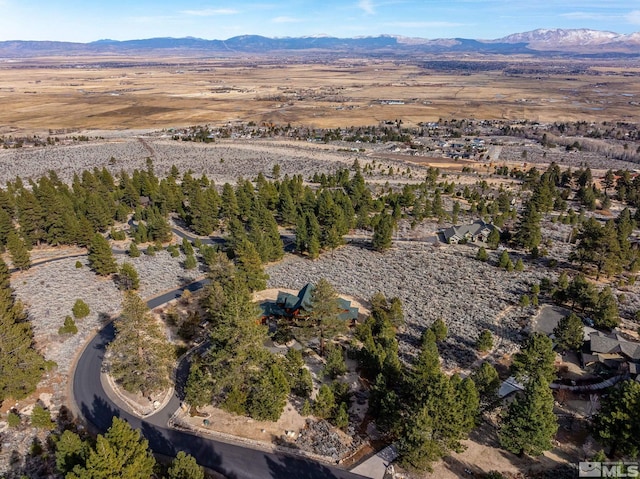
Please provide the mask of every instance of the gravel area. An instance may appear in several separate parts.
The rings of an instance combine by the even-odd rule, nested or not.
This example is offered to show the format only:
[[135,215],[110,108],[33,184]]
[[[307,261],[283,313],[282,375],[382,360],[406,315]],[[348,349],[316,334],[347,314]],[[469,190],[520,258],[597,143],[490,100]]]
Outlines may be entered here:
[[383,291],[387,297],[399,296],[403,303],[407,328],[400,336],[400,350],[406,360],[414,354],[422,331],[441,317],[449,327],[449,336],[440,349],[446,369],[467,368],[475,359],[474,341],[483,329],[490,329],[498,339],[497,354],[511,353],[516,347],[522,332],[533,315],[533,309],[512,308],[521,295],[530,290],[530,285],[537,282],[548,273],[545,268],[530,266],[523,272],[507,272],[492,265],[498,260],[495,252],[490,263],[483,263],[474,259],[477,250],[474,246],[452,245],[433,246],[422,243],[397,242],[392,249],[383,254],[350,245],[345,246],[314,261],[295,256],[288,256],[280,263],[267,268],[270,275],[268,287],[298,289],[308,282],[314,282],[323,277],[328,279],[340,293],[351,295],[364,300],[369,299],[376,291]]

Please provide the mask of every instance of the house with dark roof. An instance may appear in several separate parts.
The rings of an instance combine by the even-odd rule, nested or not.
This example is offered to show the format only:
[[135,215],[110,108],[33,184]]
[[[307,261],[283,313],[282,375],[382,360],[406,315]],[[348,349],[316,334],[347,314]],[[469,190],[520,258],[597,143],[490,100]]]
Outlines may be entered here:
[[461,242],[481,242],[486,243],[491,232],[495,229],[500,233],[501,231],[498,227],[490,223],[487,223],[482,220],[477,220],[470,224],[458,225],[447,228],[442,231],[446,242],[450,244],[458,244]]
[[640,362],[640,343],[627,340],[621,335],[616,333],[608,334],[598,331],[589,334],[589,352],[585,352],[581,356],[582,363],[584,367],[596,369],[603,366],[609,369],[630,371],[639,368]]
[[[263,317],[282,317],[291,318],[308,316],[312,311],[312,303],[311,299],[314,285],[308,282],[296,295],[290,293],[279,291],[275,302],[266,302],[261,305]],[[350,301],[342,298],[338,298],[338,303],[340,311],[339,318],[346,321],[353,321],[357,319],[359,312],[358,308],[352,306]]]

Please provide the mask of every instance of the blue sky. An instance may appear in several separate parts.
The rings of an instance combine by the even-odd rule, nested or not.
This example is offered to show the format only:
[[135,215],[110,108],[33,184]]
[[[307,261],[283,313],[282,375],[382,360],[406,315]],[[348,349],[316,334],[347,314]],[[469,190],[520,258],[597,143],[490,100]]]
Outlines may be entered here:
[[0,40],[53,40],[86,42],[107,38],[119,40],[159,37],[181,37],[190,36],[211,39],[226,39],[235,35],[256,34],[274,37],[314,35],[323,34],[342,37],[388,34],[428,38],[449,38],[454,37],[490,39],[538,28],[587,28],[626,33],[640,31],[640,0],[323,0],[319,1],[301,0],[237,0],[233,1],[127,0],[0,0]]

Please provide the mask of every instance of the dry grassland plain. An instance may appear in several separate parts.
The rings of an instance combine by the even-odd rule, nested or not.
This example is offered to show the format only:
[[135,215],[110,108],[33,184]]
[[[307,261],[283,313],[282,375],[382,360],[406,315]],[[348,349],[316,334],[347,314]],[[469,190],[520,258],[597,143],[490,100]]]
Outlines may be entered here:
[[20,61],[0,61],[0,134],[33,133],[61,130],[75,131],[167,128],[203,124],[218,124],[230,121],[249,121],[328,128],[371,125],[383,120],[401,118],[406,125],[452,118],[527,120],[544,122],[563,121],[638,121],[640,84],[637,80],[638,69],[614,63],[579,64],[581,73],[558,73],[563,61],[505,57],[504,64],[533,66],[532,73],[504,74],[502,70],[447,71],[428,69],[429,64],[415,60],[352,59],[309,62],[295,60],[258,58],[228,59],[96,57],[92,58],[45,58]]

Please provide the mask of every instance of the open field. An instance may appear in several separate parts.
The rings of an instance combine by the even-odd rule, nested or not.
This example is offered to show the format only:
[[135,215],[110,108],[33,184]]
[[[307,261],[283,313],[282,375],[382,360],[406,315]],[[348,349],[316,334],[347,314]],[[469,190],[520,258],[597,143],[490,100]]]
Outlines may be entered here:
[[587,120],[637,121],[640,84],[633,75],[633,65],[608,64],[601,59],[597,65],[580,64],[580,73],[558,73],[564,61],[509,57],[505,66],[532,65],[531,71],[515,74],[489,68],[482,72],[482,61],[474,62],[474,72],[447,70],[436,62],[422,64],[415,60],[392,61],[375,59],[293,62],[282,59],[253,59],[164,58],[151,61],[145,58],[95,57],[70,60],[52,58],[26,61],[0,61],[0,108],[3,112],[0,134],[55,131],[59,130],[82,131],[98,129],[163,128],[241,120],[280,124],[293,123],[319,128],[374,124],[382,120],[400,118],[408,125],[448,118],[525,119],[545,122]]

